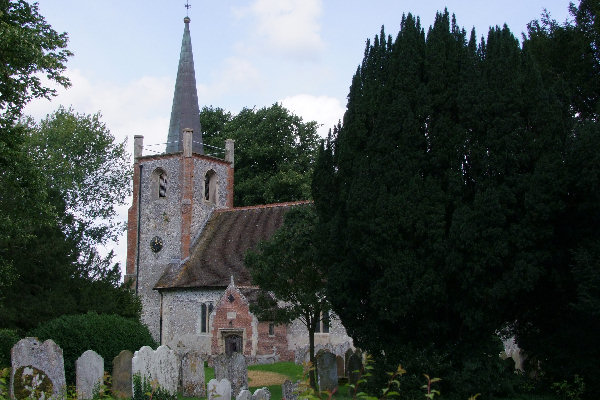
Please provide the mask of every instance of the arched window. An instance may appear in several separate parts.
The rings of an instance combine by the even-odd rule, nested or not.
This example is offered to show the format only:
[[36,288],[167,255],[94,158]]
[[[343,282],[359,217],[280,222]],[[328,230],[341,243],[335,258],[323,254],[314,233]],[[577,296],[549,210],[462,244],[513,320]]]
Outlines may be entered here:
[[320,321],[318,321],[315,331],[315,333],[329,333],[330,321],[330,317],[329,312],[322,312],[320,316]]
[[155,199],[163,198],[167,197],[167,174],[162,168],[158,168],[153,171],[152,176],[152,187],[151,191],[152,193],[152,197]]
[[210,314],[212,313],[213,307],[213,303],[202,303],[200,309],[200,332],[202,333],[206,333],[210,331],[209,322]]
[[204,195],[204,199],[212,204],[216,204],[217,200],[217,176],[214,170],[209,170],[205,176]]
[[159,193],[159,197],[166,197],[167,187],[167,179],[166,172],[165,174],[164,172],[159,175],[159,189],[158,187]]

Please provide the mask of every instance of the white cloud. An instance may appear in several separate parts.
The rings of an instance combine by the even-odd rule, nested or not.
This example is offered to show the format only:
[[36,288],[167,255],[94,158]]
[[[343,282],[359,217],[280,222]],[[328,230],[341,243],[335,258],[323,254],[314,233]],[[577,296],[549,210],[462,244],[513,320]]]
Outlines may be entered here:
[[256,33],[258,37],[258,41],[264,48],[284,55],[302,59],[313,59],[318,57],[325,47],[321,34],[321,26],[319,20],[322,13],[322,0],[257,0],[247,9],[235,9],[234,13],[239,17],[251,16],[256,18]]
[[245,90],[250,90],[255,89],[261,86],[263,81],[260,72],[248,59],[240,57],[228,57],[216,71],[217,71],[212,77],[210,84],[202,84],[198,85],[198,95],[200,104],[211,104],[217,99]]
[[[122,141],[127,138],[137,134],[144,135],[146,143],[153,143],[166,142],[174,85],[174,80],[169,78],[143,77],[119,86],[111,82],[95,81],[86,77],[80,70],[70,70],[67,74],[73,84],[68,90],[60,89],[57,96],[50,101],[40,99],[30,102],[23,112],[39,120],[56,109],[61,105],[68,107],[72,106],[75,112],[91,114],[101,112],[103,121],[118,141]],[[131,154],[133,144],[131,139],[129,145]]]
[[346,109],[337,98],[325,96],[316,96],[305,94],[301,94],[284,98],[280,102],[285,108],[302,117],[304,121],[316,121],[322,125],[318,128],[318,132],[321,137],[326,138],[329,130],[341,120]]

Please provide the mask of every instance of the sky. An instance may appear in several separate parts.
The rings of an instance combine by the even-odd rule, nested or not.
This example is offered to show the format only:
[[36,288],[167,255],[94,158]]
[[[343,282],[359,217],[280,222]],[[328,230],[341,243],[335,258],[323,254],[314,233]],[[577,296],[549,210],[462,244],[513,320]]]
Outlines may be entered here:
[[[307,121],[315,120],[320,124],[319,133],[323,136],[343,115],[351,79],[362,59],[366,41],[380,32],[382,25],[394,38],[398,32],[402,15],[410,13],[419,17],[425,29],[433,23],[436,12],[447,9],[468,32],[475,28],[477,37],[486,36],[490,26],[506,24],[519,39],[525,30],[527,23],[540,17],[545,8],[560,23],[568,18],[569,0],[322,0],[189,0],[189,14],[199,105],[220,107],[235,114],[245,107],[258,109],[278,102]],[[39,120],[62,105],[87,114],[101,113],[103,121],[118,141],[126,140],[131,154],[134,135],[144,135],[144,145],[160,144],[166,141],[186,11],[185,0],[38,0],[40,12],[56,31],[69,33],[69,48],[74,54],[67,63],[67,74],[73,85],[51,100],[35,100],[26,107],[25,112]],[[124,231],[121,240],[107,247],[114,250],[123,270],[126,256],[126,240]],[[119,208],[119,216],[124,222],[131,199],[126,199],[126,205]]]

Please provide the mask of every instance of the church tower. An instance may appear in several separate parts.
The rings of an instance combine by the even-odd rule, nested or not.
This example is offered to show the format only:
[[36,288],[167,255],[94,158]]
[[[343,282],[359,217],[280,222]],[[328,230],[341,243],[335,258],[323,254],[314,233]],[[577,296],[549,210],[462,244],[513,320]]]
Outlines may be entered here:
[[162,295],[153,288],[167,267],[181,263],[189,257],[191,249],[213,211],[233,207],[233,185],[234,151],[232,139],[225,143],[225,155],[223,159],[205,155],[199,119],[199,110],[189,25],[190,19],[186,17],[175,89],[166,149],[166,153],[155,155],[143,155],[143,136],[135,136],[134,147],[133,202],[128,212],[126,281],[130,281],[143,302],[142,320],[149,328],[155,340],[160,340]]

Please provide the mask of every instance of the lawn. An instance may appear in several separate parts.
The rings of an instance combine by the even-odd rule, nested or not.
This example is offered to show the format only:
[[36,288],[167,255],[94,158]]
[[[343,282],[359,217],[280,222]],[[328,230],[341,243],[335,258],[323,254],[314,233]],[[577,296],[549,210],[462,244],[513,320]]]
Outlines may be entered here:
[[[273,364],[253,365],[248,367],[249,381],[250,391],[253,392],[257,389],[265,386],[270,390],[272,400],[280,400],[282,397],[282,391],[281,384],[286,378],[292,381],[303,380],[303,367],[291,362],[281,362]],[[515,397],[500,399],[496,400],[557,400],[557,397],[550,395],[528,395],[522,394]],[[349,388],[347,384],[339,385],[338,391],[333,397],[333,399],[340,400],[350,400],[353,398],[348,394]],[[214,368],[205,367],[205,381],[208,382],[214,378]],[[182,400],[192,400],[192,399],[183,398]],[[439,398],[443,400],[443,395]],[[275,381],[278,383],[270,384]]]

